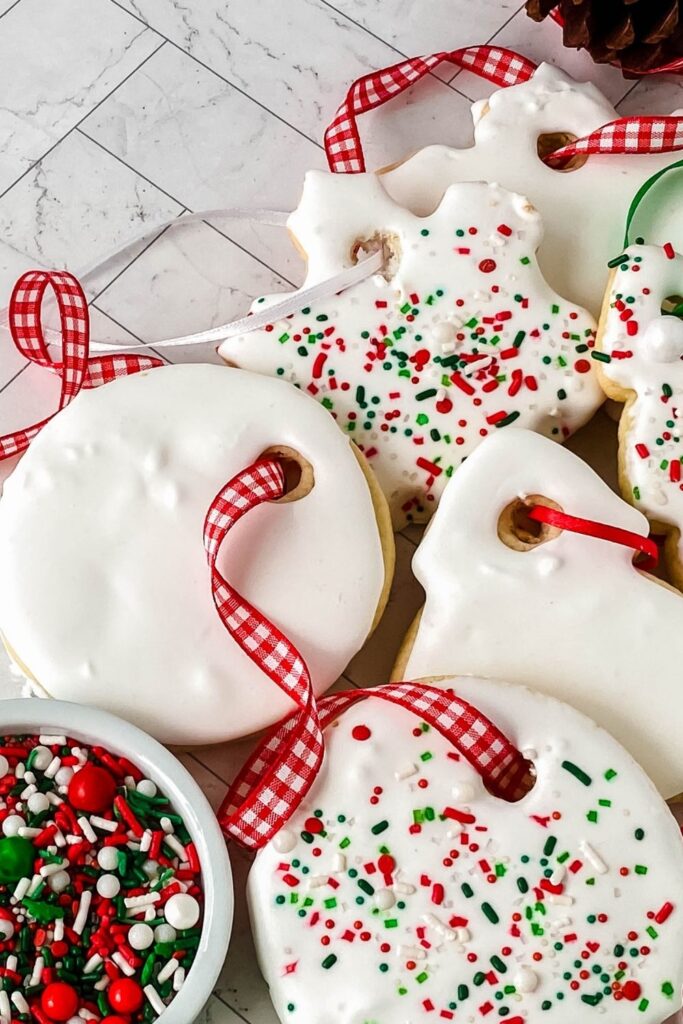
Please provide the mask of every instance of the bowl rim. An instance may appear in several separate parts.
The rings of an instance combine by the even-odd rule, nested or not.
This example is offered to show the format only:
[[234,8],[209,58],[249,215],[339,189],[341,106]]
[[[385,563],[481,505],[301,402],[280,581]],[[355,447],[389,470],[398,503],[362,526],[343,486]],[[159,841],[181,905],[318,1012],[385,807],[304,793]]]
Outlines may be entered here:
[[204,895],[204,921],[195,960],[182,987],[167,1008],[157,1019],[162,1024],[188,1024],[196,1018],[210,998],[224,964],[231,935],[234,912],[234,893],[231,868],[227,845],[210,804],[196,781],[173,753],[144,731],[117,716],[94,707],[58,700],[27,697],[0,701],[0,733],[66,734],[89,745],[102,745],[113,753],[126,757],[159,786],[182,817],[196,847],[200,862]]

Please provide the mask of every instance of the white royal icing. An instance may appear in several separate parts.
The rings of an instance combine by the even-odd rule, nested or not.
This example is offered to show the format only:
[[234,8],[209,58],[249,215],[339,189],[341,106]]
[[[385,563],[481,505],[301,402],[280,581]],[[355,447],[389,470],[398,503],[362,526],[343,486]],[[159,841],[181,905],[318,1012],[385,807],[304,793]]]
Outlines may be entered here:
[[0,629],[11,649],[51,697],[96,704],[127,717],[167,742],[205,743],[234,738],[266,726],[291,710],[291,703],[238,647],[221,623],[213,603],[202,533],[204,518],[212,499],[223,485],[274,444],[296,449],[312,465],[316,484],[298,501],[260,506],[236,526],[224,543],[217,566],[235,587],[290,637],[306,658],[318,693],[331,685],[369,634],[383,588],[384,566],[377,523],[367,482],[347,440],[318,405],[286,383],[217,366],[179,365],[132,376],[82,394],[44,428],[6,484],[0,506]]
[[[375,242],[381,235],[390,253],[384,272],[264,329],[225,341],[219,351],[227,361],[255,371],[284,376],[318,399],[363,449],[389,501],[396,526],[429,517],[450,475],[486,435],[512,422],[562,440],[590,417],[603,399],[590,357],[595,327],[592,316],[555,295],[543,279],[534,256],[543,231],[538,214],[523,197],[491,185],[472,183],[450,186],[434,214],[421,218],[392,202],[375,176],[308,173],[300,206],[290,219],[290,226],[309,258],[308,287],[348,266],[357,241]],[[255,302],[253,310],[276,297]]]
[[[447,187],[456,181],[487,180],[527,195],[541,213],[546,230],[539,254],[541,268],[554,288],[597,314],[607,278],[607,261],[619,250],[621,230],[631,198],[644,180],[672,160],[671,154],[592,155],[584,166],[566,173],[551,169],[538,156],[537,139],[545,133],[569,133],[580,138],[620,116],[593,84],[577,82],[558,68],[543,63],[528,82],[494,92],[490,98],[473,106],[474,146],[463,149],[435,146],[427,147],[381,177],[386,189],[398,202],[421,214],[432,212]],[[683,238],[683,206],[676,209],[649,213],[651,239],[658,241]]]
[[426,590],[426,601],[415,640],[403,674],[409,678],[456,673],[508,678],[566,700],[605,727],[636,757],[667,798],[683,789],[681,669],[683,662],[683,597],[634,569],[631,548],[566,531],[526,552],[511,549],[498,536],[498,516],[514,499],[535,493],[556,502],[567,513],[647,535],[647,521],[640,512],[624,503],[590,468],[570,452],[530,432],[510,430],[487,440],[454,477],[413,560],[413,572]]
[[[683,527],[683,447],[680,428],[683,396],[683,321],[672,315],[662,315],[661,308],[664,300],[680,293],[683,288],[683,258],[670,247],[634,245],[627,249],[614,275],[606,302],[600,345],[605,361],[599,365],[608,385],[615,385],[618,390],[633,392],[620,433],[620,451],[628,492],[626,496],[652,520],[679,530]],[[678,560],[682,557],[679,543]]]
[[498,725],[520,749],[531,750],[537,773],[536,786],[516,805],[490,796],[476,772],[433,727],[425,732],[411,712],[372,698],[350,709],[328,733],[324,766],[305,802],[287,826],[288,841],[283,847],[276,838],[258,855],[249,877],[248,890],[257,954],[282,1024],[429,1024],[436,1021],[576,1024],[582,1022],[659,1024],[681,1005],[683,918],[683,843],[674,819],[642,770],[611,736],[570,707],[528,689],[488,680],[457,678],[446,682]]

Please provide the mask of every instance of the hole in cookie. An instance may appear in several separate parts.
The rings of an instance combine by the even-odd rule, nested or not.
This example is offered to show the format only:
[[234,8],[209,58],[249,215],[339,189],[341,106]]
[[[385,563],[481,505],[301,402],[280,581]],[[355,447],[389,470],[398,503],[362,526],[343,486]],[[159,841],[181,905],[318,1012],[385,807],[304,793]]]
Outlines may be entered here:
[[286,503],[300,500],[308,494],[313,489],[315,481],[313,467],[301,454],[294,449],[287,446],[272,446],[260,454],[259,458],[276,458],[282,466],[285,474],[285,491],[283,495],[276,503]]
[[514,789],[505,788],[501,790],[497,785],[484,778],[484,786],[490,794],[509,803],[517,803],[525,797],[531,792],[536,784],[537,776],[534,763],[527,758],[524,760],[525,772],[521,777],[515,781]]
[[399,237],[394,234],[377,232],[370,237],[363,239],[358,239],[353,243],[350,255],[352,263],[355,264],[381,251],[384,257],[384,264],[379,273],[389,282],[397,272],[401,256],[401,251]]
[[[568,132],[559,131],[540,134],[537,139],[537,152],[540,160],[544,162],[549,155],[577,140],[577,136]],[[589,157],[585,154],[578,154],[569,158],[562,165],[552,164],[545,164],[551,169],[563,173],[567,173],[580,169],[586,162]]]
[[676,294],[665,297],[662,302],[661,307],[661,313],[664,315],[672,315],[683,319],[683,296]]
[[561,507],[556,502],[541,495],[534,494],[521,498],[516,498],[505,507],[499,517],[497,530],[500,540],[513,550],[526,552],[557,537],[561,531],[557,528],[530,518],[529,511],[534,505],[544,505],[562,512]]

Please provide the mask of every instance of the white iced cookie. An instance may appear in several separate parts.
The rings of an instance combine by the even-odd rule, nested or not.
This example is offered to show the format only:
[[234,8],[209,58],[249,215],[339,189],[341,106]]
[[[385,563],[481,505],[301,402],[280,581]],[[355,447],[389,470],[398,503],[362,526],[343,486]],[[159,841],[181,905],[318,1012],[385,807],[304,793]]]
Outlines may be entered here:
[[683,551],[679,540],[683,523],[683,444],[681,440],[680,420],[683,410],[683,321],[675,316],[662,314],[662,303],[683,290],[683,257],[675,253],[671,246],[633,245],[627,249],[610,279],[600,323],[598,365],[601,382],[610,397],[625,403],[620,426],[619,476],[624,497],[646,514],[656,532],[669,534],[666,551],[673,578],[679,587],[683,587]]
[[683,844],[676,823],[644,772],[612,737],[572,708],[526,688],[488,680],[456,678],[443,681],[492,720],[533,760],[538,775],[534,788],[517,804],[491,797],[474,770],[437,731],[423,727],[411,712],[372,698],[350,709],[328,733],[324,768],[298,813],[257,857],[249,878],[248,891],[258,958],[282,1024],[431,1024],[436,1021],[576,1024],[580,1022],[660,1024],[681,1005],[683,921]]
[[[616,110],[592,83],[577,82],[557,67],[542,63],[528,82],[494,92],[487,100],[473,104],[474,144],[465,150],[430,145],[381,176],[386,189],[399,203],[422,215],[433,212],[448,186],[457,181],[491,181],[526,195],[541,213],[546,231],[539,253],[540,266],[551,285],[561,293],[598,315],[606,281],[606,265],[621,244],[620,233],[631,199],[644,180],[673,159],[670,153],[634,155],[591,155],[586,162],[577,161],[569,171],[554,170],[540,159],[539,150],[552,150],[577,137],[584,136],[619,117]],[[652,213],[650,237],[660,242],[683,235],[683,206]]]
[[632,567],[632,549],[569,531],[540,530],[540,544],[532,534],[514,550],[509,532],[517,508],[524,526],[523,501],[550,500],[567,513],[608,524],[645,536],[649,530],[645,516],[622,501],[579,457],[533,433],[512,430],[488,439],[454,477],[413,560],[413,571],[427,593],[423,612],[406,638],[393,674],[398,679],[457,673],[508,678],[568,701],[611,732],[646,769],[667,799],[683,790],[681,667],[683,663],[683,596]]
[[[432,215],[419,218],[390,199],[375,175],[332,175],[317,171],[308,173],[301,202],[289,225],[308,258],[307,286],[328,278],[349,265],[358,249],[384,247],[385,271],[268,327],[224,342],[219,352],[231,364],[289,379],[323,404],[365,453],[389,501],[395,527],[430,517],[450,475],[486,436],[515,423],[561,441],[584,423],[603,400],[590,356],[596,326],[590,314],[559,297],[545,282],[534,257],[543,232],[539,214],[523,197],[491,185],[472,183],[451,186]],[[254,303],[253,310],[276,298],[272,296]]]
[[219,569],[241,593],[291,637],[306,658],[318,693],[332,684],[367,637],[386,594],[384,543],[390,577],[392,541],[388,519],[347,439],[318,405],[286,383],[214,365],[177,365],[123,379],[84,393],[45,427],[6,483],[0,507],[0,630],[12,655],[43,693],[57,698],[95,704],[135,721],[162,740],[174,743],[206,743],[235,738],[265,727],[291,710],[291,703],[239,648],[221,624],[213,603],[203,541],[203,522],[211,501],[224,484],[273,446],[290,448],[311,466],[314,486],[302,498],[260,506],[235,527],[219,555]]

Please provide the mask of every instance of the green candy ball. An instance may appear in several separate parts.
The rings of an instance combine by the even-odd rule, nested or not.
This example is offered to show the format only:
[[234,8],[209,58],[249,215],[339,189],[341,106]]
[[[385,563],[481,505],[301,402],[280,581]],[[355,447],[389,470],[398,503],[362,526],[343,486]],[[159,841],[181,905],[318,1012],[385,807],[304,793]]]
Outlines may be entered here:
[[20,836],[11,836],[0,839],[0,883],[14,883],[23,877],[31,877],[33,870],[33,865],[35,857],[35,849],[29,840]]

